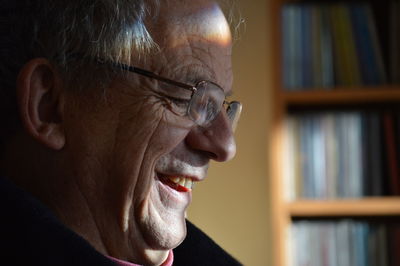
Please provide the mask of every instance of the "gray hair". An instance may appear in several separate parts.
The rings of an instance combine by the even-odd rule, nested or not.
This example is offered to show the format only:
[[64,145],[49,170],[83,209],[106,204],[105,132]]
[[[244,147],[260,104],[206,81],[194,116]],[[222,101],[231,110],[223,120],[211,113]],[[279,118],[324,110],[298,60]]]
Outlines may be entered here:
[[23,65],[31,59],[39,57],[47,58],[59,69],[67,83],[76,86],[84,80],[92,81],[97,79],[94,72],[90,73],[85,72],[85,76],[80,76],[82,67],[88,63],[85,59],[99,58],[115,62],[129,62],[133,51],[139,56],[144,55],[150,51],[156,46],[147,30],[144,22],[148,16],[155,16],[157,12],[158,0],[58,0],[54,1],[36,0],[0,0],[0,120],[3,129],[0,134],[0,139],[4,139],[14,132],[19,123],[16,101],[15,89],[17,76]]
[[[2,126],[0,133],[0,141],[12,135],[19,126],[15,86],[18,73],[25,63],[34,58],[43,57],[51,61],[59,70],[69,89],[81,89],[90,84],[102,84],[110,78],[112,74],[98,66],[96,67],[91,60],[98,59],[129,64],[134,52],[136,58],[144,57],[150,52],[158,49],[146,27],[145,21],[156,17],[159,9],[160,0],[19,0],[0,0],[0,122]],[[228,7],[231,0],[218,1],[230,18],[231,11]],[[90,63],[92,67],[85,67]]]

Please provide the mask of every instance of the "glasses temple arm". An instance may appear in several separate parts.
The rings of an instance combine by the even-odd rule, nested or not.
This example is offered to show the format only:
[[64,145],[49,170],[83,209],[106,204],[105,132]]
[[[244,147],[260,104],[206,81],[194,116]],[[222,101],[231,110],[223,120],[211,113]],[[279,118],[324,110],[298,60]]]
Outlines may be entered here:
[[193,86],[183,83],[166,78],[158,75],[154,73],[140,68],[122,64],[121,63],[120,67],[125,70],[132,72],[148,77],[161,81],[165,82],[169,84],[177,86],[182,88],[187,89],[191,91],[196,91],[196,88]]

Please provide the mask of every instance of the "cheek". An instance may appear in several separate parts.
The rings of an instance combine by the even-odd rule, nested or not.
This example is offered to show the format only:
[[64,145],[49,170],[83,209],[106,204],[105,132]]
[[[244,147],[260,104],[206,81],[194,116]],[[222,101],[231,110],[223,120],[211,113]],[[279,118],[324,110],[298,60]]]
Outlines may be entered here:
[[148,145],[143,145],[141,149],[129,152],[132,155],[127,157],[138,157],[137,165],[140,165],[140,169],[138,169],[137,175],[133,175],[138,177],[136,186],[133,194],[136,199],[142,200],[149,197],[150,187],[154,185],[155,177],[155,167],[158,160],[163,156],[172,152],[175,148],[181,144],[188,132],[186,129],[172,127],[161,120],[160,121],[157,126],[150,131],[146,131],[152,134],[147,135],[146,144]]
[[[127,222],[133,208],[138,209],[149,196],[150,190],[155,180],[155,164],[160,157],[170,152],[183,141],[188,132],[188,128],[181,126],[174,126],[174,122],[177,121],[164,107],[158,104],[144,104],[138,108],[120,113],[120,124],[117,128],[116,135],[117,136],[111,160],[113,160],[113,176],[118,177],[109,180],[110,186],[114,188],[114,194],[118,199],[119,204],[122,208],[123,220]],[[135,211],[135,216],[138,216],[137,211]]]
[[[144,104],[139,108],[120,113],[120,122],[117,128],[116,136],[118,148],[116,150],[125,151],[121,154],[125,157],[121,160],[130,163],[134,157],[135,161],[140,160],[144,163],[154,161],[164,154],[171,152],[177,145],[183,141],[190,129],[186,118],[179,117],[166,109],[160,102]],[[181,122],[186,120],[186,125]]]

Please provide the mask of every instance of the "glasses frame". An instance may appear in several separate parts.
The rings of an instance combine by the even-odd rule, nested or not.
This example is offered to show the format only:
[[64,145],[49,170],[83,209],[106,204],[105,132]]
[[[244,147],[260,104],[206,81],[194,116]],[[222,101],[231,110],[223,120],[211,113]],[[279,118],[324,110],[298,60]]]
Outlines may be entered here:
[[[172,85],[191,91],[191,99],[197,90],[196,86],[202,82],[207,82],[211,83],[221,90],[224,94],[224,91],[221,86],[213,82],[204,80],[200,81],[195,85],[191,85],[174,80],[161,76],[153,72],[140,68],[124,64],[117,64],[116,66],[123,70],[124,70],[141,75],[147,77],[161,81],[166,83]],[[241,103],[237,101],[233,101],[229,102],[224,99],[223,104],[229,105],[227,109],[224,108],[227,113],[232,104],[237,104],[239,109],[238,112],[238,116],[240,116],[240,114],[242,107]],[[239,117],[237,116],[232,123],[232,130],[235,131],[236,127]],[[209,120],[209,124],[202,127],[206,127],[214,121],[215,117],[210,122]],[[196,121],[193,122],[197,124]],[[221,106],[220,112],[222,108]]]
[[[167,83],[171,85],[174,85],[184,89],[192,91],[192,96],[197,90],[198,89],[194,86],[177,81],[158,75],[153,72],[136,67],[123,64],[118,64],[119,67],[123,70],[125,70],[151,78]],[[218,87],[222,90],[222,89],[219,85],[215,84]]]

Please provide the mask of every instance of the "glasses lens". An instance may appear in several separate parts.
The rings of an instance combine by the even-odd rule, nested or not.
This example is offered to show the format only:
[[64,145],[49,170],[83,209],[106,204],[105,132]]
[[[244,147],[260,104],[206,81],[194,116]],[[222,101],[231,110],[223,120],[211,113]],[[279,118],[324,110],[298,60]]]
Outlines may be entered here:
[[215,84],[211,82],[203,81],[198,83],[196,87],[197,89],[192,98],[190,105],[188,109],[188,114],[191,119],[197,124],[205,127],[209,125],[213,121],[220,111],[224,101],[225,97],[223,90]]
[[231,122],[232,131],[234,132],[236,129],[240,116],[242,109],[242,105],[240,102],[234,101],[232,102],[230,102],[226,111],[228,117]]

